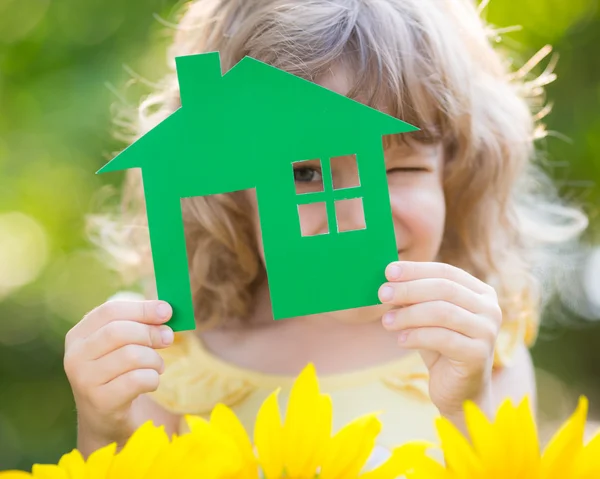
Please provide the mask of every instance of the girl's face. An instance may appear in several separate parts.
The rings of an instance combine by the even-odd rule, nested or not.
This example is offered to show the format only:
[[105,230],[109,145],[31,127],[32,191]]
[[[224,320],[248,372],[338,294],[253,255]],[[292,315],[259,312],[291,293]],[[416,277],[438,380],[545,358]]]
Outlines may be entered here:
[[[385,151],[385,159],[396,241],[399,259],[410,261],[434,261],[439,251],[443,235],[445,219],[445,203],[442,185],[443,155],[441,145],[426,145],[410,141],[395,144]],[[354,157],[339,157],[331,160],[331,170],[334,187],[339,188],[358,186],[358,170]],[[301,230],[304,236],[327,233],[327,213],[317,205],[302,205],[299,210]],[[295,164],[295,177],[297,192],[322,191],[322,178],[318,161]],[[365,222],[361,200],[345,201],[336,213],[340,231],[364,229]],[[378,320],[389,307],[384,305],[378,306],[326,313],[322,315],[341,321],[352,322]],[[264,264],[264,258],[255,191],[247,191],[253,212],[253,219],[258,241],[260,254]],[[347,90],[343,75],[326,78],[321,85],[342,94]]]

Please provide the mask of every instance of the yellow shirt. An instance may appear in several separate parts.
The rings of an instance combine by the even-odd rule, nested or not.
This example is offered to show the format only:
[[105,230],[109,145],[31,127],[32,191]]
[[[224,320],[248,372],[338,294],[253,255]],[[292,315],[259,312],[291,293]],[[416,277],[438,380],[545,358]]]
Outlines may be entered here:
[[[216,403],[223,403],[234,411],[252,438],[255,416],[261,404],[275,389],[280,388],[280,409],[284,411],[294,377],[265,374],[243,368],[222,360],[210,352],[194,332],[176,333],[175,343],[170,347],[161,351],[166,367],[158,390],[150,396],[167,411],[177,414],[192,414],[207,417]],[[378,438],[379,445],[388,448],[415,439],[437,441],[434,422],[439,413],[428,396],[428,374],[418,352],[412,352],[395,361],[352,372],[319,377],[321,391],[331,396],[334,411],[333,424],[334,432],[344,425],[366,413],[379,412],[382,423],[382,431]],[[527,318],[504,324],[496,349],[496,367],[506,365],[515,346],[524,342],[529,345],[533,342],[537,328],[535,323]],[[180,433],[186,429],[183,417]]]

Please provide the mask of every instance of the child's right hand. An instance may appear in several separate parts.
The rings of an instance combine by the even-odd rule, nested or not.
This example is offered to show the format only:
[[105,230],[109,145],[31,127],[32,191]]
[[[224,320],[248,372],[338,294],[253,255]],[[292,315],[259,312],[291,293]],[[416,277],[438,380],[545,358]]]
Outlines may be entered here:
[[144,393],[155,391],[159,384],[159,375],[163,372],[164,364],[156,349],[164,348],[173,343],[173,331],[163,324],[172,316],[172,306],[162,301],[108,301],[90,312],[66,334],[64,367],[73,391],[78,413],[79,433],[86,436],[86,440],[99,446],[114,442],[122,445],[138,426],[134,400]]

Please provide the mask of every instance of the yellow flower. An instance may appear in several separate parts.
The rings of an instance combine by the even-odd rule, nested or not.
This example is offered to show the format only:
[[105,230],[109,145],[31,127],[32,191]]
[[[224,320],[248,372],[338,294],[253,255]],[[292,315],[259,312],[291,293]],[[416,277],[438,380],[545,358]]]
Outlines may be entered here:
[[445,460],[445,467],[427,456],[410,477],[416,479],[505,479],[509,477],[517,479],[590,479],[600,477],[600,438],[598,435],[584,448],[583,437],[588,405],[586,398],[581,397],[575,412],[554,436],[541,455],[535,423],[527,397],[515,408],[509,400],[504,401],[500,407],[494,422],[490,422],[476,405],[471,402],[465,403],[465,415],[471,443],[445,418],[439,418],[436,424]]
[[285,423],[282,424],[277,401],[278,391],[269,396],[260,409],[256,419],[254,438],[260,464],[266,479],[278,479],[282,477],[288,477],[296,479],[311,479],[317,476],[321,479],[363,478],[368,479],[392,479],[401,475],[420,459],[429,445],[424,442],[394,449],[390,458],[383,464],[374,470],[361,475],[361,471],[373,450],[376,438],[381,429],[381,424],[375,414],[367,415],[351,422],[331,437],[332,406],[329,396],[320,393],[317,376],[313,365],[309,364],[298,377],[292,388],[286,411]]
[[156,427],[149,421],[138,428],[121,451],[117,453],[115,444],[104,447],[95,452],[85,461],[77,449],[64,455],[56,465],[34,465],[31,473],[8,471],[0,474],[0,479],[23,479],[27,478],[46,479],[161,479],[173,477],[181,479],[202,477],[208,479],[226,478],[227,474],[239,470],[241,461],[235,461],[235,455],[231,455],[232,447],[226,449],[219,441],[222,437],[212,428],[207,430],[201,435],[190,434],[174,438],[171,442],[163,427]]
[[574,477],[578,479],[598,479],[600,476],[600,430],[588,443],[579,454],[576,461]]
[[255,455],[250,441],[242,425],[232,411],[221,404],[213,410],[209,423],[197,417],[187,417],[192,434],[202,435],[205,429],[213,427],[235,443],[237,452],[229,451],[230,456],[242,459],[242,466],[236,474],[221,476],[225,478],[246,479],[259,478],[259,466],[266,479],[278,479],[285,477],[296,479],[313,479],[319,474],[319,479],[392,479],[402,474],[423,456],[430,444],[417,442],[394,449],[388,461],[372,471],[359,475],[373,450],[376,438],[380,431],[381,424],[375,415],[367,415],[352,422],[331,437],[332,407],[330,397],[320,392],[315,368],[310,364],[302,372],[293,385],[288,402],[284,423],[282,423],[278,402],[279,390],[272,393],[263,403],[257,414],[254,431]]
[[63,456],[57,465],[35,465],[31,474],[14,471],[0,473],[0,479],[23,479],[29,477],[37,479],[163,479],[167,478],[188,479],[257,479],[263,476],[267,479],[293,478],[298,479],[353,479],[393,479],[403,474],[423,460],[428,443],[415,442],[394,449],[386,462],[372,471],[360,474],[374,448],[376,439],[381,429],[381,423],[374,414],[364,416],[350,423],[332,436],[332,405],[329,396],[321,394],[314,366],[308,365],[292,386],[284,423],[282,423],[278,403],[278,390],[270,395],[261,406],[256,419],[253,445],[240,421],[230,409],[223,405],[217,405],[213,410],[209,420],[193,416],[186,416],[190,433],[170,439],[162,427],[155,427],[148,421],[136,431],[120,453],[113,444],[98,450],[86,462],[77,450]]
[[295,382],[290,393],[284,425],[282,424],[277,403],[278,391],[269,396],[258,412],[255,428],[254,441],[257,449],[260,463],[267,479],[282,477],[284,470],[289,478],[315,478],[318,466],[322,464],[325,457],[325,450],[331,436],[332,407],[330,397],[320,393],[314,366],[310,365],[304,369]]
[[79,451],[75,450],[63,456],[57,465],[42,465],[38,464],[34,465],[31,473],[16,471],[10,471],[0,472],[0,479],[24,479],[28,478],[49,479],[103,479],[108,477],[107,474],[115,455],[116,447],[114,443],[98,450],[89,456],[87,463],[83,458]]

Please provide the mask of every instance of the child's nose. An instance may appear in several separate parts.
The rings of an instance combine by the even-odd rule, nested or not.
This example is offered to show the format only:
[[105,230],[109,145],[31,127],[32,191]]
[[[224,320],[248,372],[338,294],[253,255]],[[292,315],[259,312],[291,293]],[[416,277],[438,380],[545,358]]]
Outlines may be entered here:
[[336,201],[335,206],[337,225],[338,232],[342,232],[366,229],[362,197],[352,199]]

